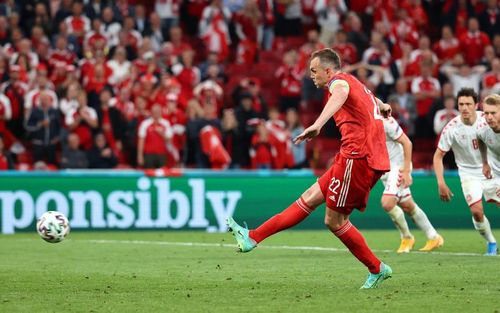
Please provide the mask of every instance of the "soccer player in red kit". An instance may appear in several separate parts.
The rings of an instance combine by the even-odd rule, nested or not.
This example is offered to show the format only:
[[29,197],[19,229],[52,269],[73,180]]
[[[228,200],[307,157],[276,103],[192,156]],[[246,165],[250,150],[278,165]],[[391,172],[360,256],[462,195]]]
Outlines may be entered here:
[[381,112],[388,115],[390,111],[390,106],[381,102],[360,82],[353,76],[341,71],[339,55],[332,49],[322,49],[313,53],[310,60],[311,77],[318,88],[327,88],[331,95],[317,120],[293,140],[296,145],[317,136],[326,122],[333,117],[342,135],[340,152],[336,156],[333,165],[288,208],[271,218],[255,229],[250,230],[239,225],[230,216],[227,220],[227,225],[234,236],[241,252],[249,252],[267,237],[297,224],[303,220],[317,207],[326,202],[325,224],[334,235],[338,237],[357,259],[369,269],[369,276],[361,289],[375,288],[392,274],[392,269],[377,258],[368,246],[362,234],[349,220],[349,216],[354,209],[364,211],[368,200],[369,192],[384,172],[389,171],[390,165],[386,145]]

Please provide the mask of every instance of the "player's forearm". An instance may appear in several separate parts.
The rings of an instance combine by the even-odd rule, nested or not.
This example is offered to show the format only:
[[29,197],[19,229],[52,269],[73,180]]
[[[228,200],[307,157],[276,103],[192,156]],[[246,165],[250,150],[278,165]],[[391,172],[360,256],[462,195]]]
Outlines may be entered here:
[[412,145],[411,141],[407,138],[408,139],[404,141],[403,146],[404,162],[404,166],[402,170],[405,171],[410,172],[411,168],[412,152]]
[[433,158],[433,165],[435,173],[435,174],[438,184],[443,184],[445,183],[444,176],[444,170],[443,161],[442,163],[443,158],[439,153],[439,151],[436,151]]
[[488,164],[487,149],[486,145],[484,143],[481,139],[478,138],[479,151],[480,151],[482,161],[483,165],[486,164]]

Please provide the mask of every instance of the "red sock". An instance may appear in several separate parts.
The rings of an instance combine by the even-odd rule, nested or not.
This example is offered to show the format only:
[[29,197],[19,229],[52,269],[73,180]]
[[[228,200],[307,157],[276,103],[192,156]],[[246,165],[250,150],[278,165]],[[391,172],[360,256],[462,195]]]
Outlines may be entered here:
[[280,231],[291,227],[297,224],[306,218],[314,210],[310,206],[306,204],[302,197],[301,197],[293,203],[285,210],[269,219],[254,230],[250,230],[249,236],[258,243],[270,236]]
[[376,257],[368,246],[363,236],[356,227],[352,225],[350,221],[348,221],[337,230],[333,232],[344,244],[358,260],[368,267],[368,268],[371,273],[376,274],[380,272],[381,261]]

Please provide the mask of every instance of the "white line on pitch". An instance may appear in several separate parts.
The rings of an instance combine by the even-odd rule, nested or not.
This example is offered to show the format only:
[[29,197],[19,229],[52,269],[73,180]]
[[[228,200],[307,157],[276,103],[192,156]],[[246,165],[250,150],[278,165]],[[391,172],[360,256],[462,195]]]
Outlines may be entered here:
[[[196,247],[213,247],[236,248],[235,244],[202,243],[192,242],[179,242],[157,241],[131,240],[87,240],[87,242],[101,244],[126,244],[149,245],[177,246]],[[259,249],[263,248],[268,249],[295,250],[325,251],[334,252],[346,252],[349,250],[344,249],[329,247],[305,246],[270,245],[259,245]],[[435,251],[431,252],[420,252],[416,251],[410,253],[415,254],[428,254],[441,255],[464,256],[483,256],[483,254],[476,253],[454,252],[439,252]],[[391,253],[395,251],[391,250],[376,250],[375,248],[374,252],[378,252]]]

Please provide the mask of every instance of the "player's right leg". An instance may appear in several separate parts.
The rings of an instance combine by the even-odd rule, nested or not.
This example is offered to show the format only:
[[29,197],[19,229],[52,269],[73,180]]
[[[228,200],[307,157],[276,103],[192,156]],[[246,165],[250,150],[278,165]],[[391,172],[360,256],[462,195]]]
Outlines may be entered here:
[[227,218],[226,222],[229,229],[233,234],[237,242],[237,245],[240,252],[248,252],[252,250],[262,241],[266,238],[276,233],[294,226],[309,216],[312,211],[318,206],[324,202],[324,197],[317,182],[316,182],[302,194],[302,196],[280,213],[272,217],[255,229],[250,230],[237,224],[232,217]]
[[495,250],[493,254],[492,247],[496,248],[496,240],[492,233],[490,223],[484,213],[482,202],[483,191],[486,191],[484,183],[486,179],[481,178],[474,176],[465,176],[461,178],[462,190],[465,198],[470,208],[472,216],[472,220],[474,227],[487,242],[487,255],[497,254]]
[[384,210],[389,216],[400,233],[401,242],[399,247],[397,250],[398,253],[408,253],[413,247],[416,241],[410,231],[402,209],[397,204],[403,189],[400,183],[400,178],[401,174],[398,168],[394,168],[389,172],[384,174],[381,178],[385,188],[381,200],[381,204]]
[[403,210],[397,205],[397,199],[395,196],[384,194],[381,200],[382,207],[389,216],[393,222],[400,233],[401,242],[399,247],[397,251],[399,253],[409,253],[415,244],[415,240],[409,229],[408,225],[405,218]]

